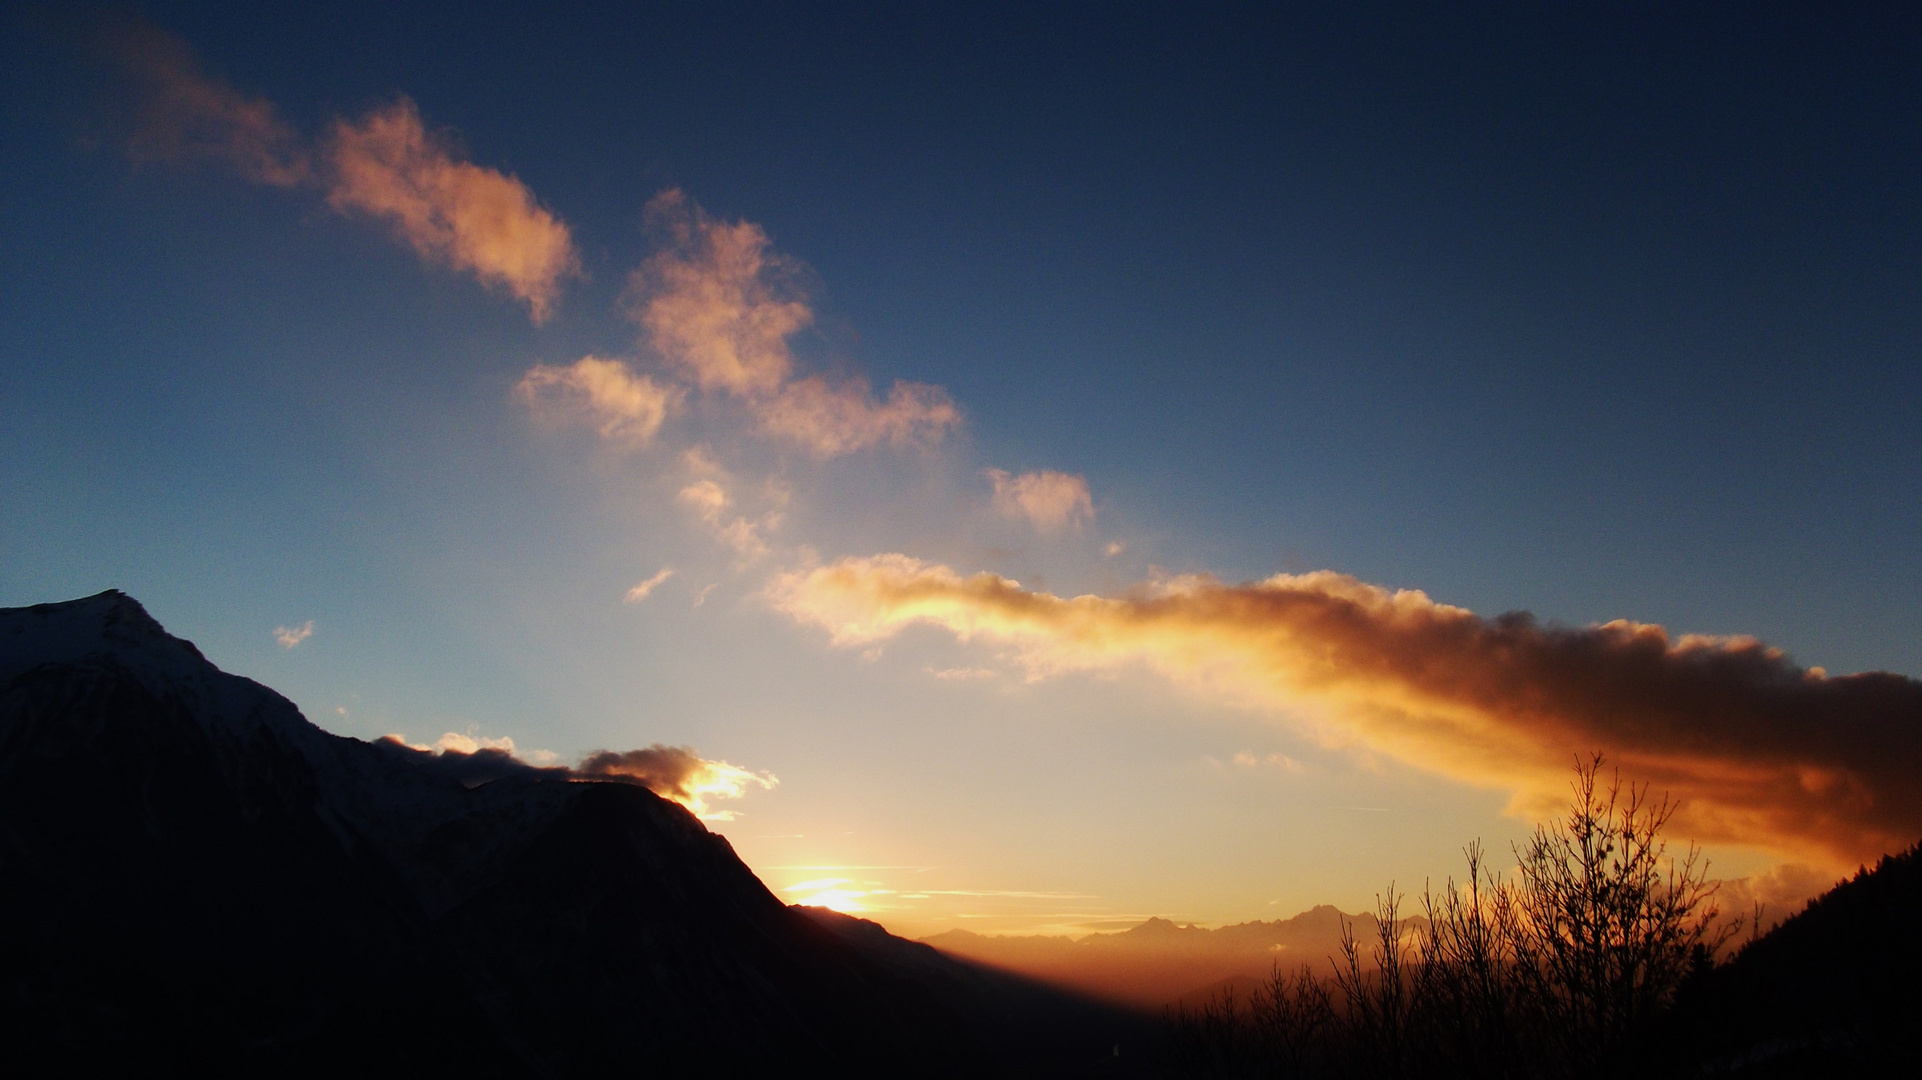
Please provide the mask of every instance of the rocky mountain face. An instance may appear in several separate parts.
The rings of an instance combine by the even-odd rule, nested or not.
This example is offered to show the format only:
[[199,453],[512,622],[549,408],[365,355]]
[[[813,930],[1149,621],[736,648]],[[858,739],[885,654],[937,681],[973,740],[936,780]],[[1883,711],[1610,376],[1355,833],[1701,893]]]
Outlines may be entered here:
[[581,780],[565,770],[532,768],[497,752],[437,755],[326,734],[270,689],[219,671],[120,592],[0,613],[0,1036],[11,1060],[62,1073],[324,1074],[400,1070],[492,1076],[566,1076],[677,1068],[734,1076],[764,1069],[907,1075],[1102,1075],[1134,1071],[1148,1026],[1136,1018],[963,963],[851,919],[787,908],[689,812],[633,783]]

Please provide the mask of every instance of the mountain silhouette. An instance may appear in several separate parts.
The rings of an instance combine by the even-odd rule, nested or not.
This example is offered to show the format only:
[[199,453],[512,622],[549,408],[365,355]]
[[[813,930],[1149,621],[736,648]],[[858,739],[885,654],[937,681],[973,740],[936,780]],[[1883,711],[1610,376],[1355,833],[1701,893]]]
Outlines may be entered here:
[[1915,1067],[1917,1018],[1922,1012],[1922,934],[1916,930],[1915,912],[1922,903],[1922,844],[1843,881],[1736,954],[1729,962],[1702,972],[1683,985],[1671,1010],[1660,1020],[1638,1068],[1644,1075],[1737,1074],[1752,1078],[1899,1075]]
[[[1338,955],[1344,925],[1361,941],[1372,941],[1378,932],[1374,913],[1349,915],[1323,904],[1288,919],[1249,922],[1213,928],[1183,925],[1158,916],[1122,931],[1081,936],[986,936],[958,929],[920,939],[953,955],[1033,977],[1132,1007],[1154,1009],[1212,995],[1229,986],[1244,988],[1266,979],[1275,969],[1311,968],[1327,974],[1331,957]],[[1417,914],[1404,920],[1411,931],[1426,927],[1426,920]]]
[[785,906],[690,812],[638,785],[531,767],[499,752],[432,754],[325,733],[269,688],[217,670],[191,644],[167,634],[134,599],[112,590],[83,600],[0,611],[0,1038],[14,1067],[49,1074],[327,1075],[395,1071],[484,1076],[564,1076],[683,1069],[728,1076],[775,1070],[863,1076],[1110,1075],[1135,1072],[1148,1026],[1137,1017],[948,957],[858,920]]

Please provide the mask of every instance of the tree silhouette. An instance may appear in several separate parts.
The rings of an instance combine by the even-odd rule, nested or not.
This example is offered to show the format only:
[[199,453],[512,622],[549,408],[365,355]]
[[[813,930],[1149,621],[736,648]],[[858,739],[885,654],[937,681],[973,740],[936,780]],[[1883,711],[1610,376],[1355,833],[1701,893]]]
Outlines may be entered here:
[[1511,881],[1489,870],[1479,841],[1466,846],[1467,878],[1421,894],[1425,926],[1412,936],[1393,885],[1377,900],[1377,938],[1366,953],[1347,925],[1330,978],[1277,968],[1244,1006],[1231,995],[1169,1014],[1170,1052],[1163,1071],[1175,1076],[1564,1078],[1596,1075],[1619,1065],[1631,1040],[1670,1002],[1685,978],[1706,966],[1740,921],[1719,920],[1706,860],[1693,844],[1678,858],[1670,857],[1663,834],[1676,806],[1613,773],[1602,783],[1603,757],[1577,759],[1567,813],[1537,827],[1528,842],[1515,850],[1517,873]]

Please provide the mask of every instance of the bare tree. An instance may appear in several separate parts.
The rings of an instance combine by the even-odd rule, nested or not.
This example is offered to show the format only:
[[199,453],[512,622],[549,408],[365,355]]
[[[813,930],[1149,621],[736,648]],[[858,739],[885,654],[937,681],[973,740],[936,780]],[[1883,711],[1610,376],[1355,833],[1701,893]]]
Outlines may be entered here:
[[1334,981],[1345,1005],[1340,1015],[1344,1028],[1344,1041],[1349,1047],[1350,1067],[1370,1076],[1403,1077],[1409,1058],[1410,999],[1405,969],[1404,923],[1398,911],[1402,897],[1391,883],[1385,894],[1377,897],[1377,939],[1371,951],[1375,969],[1371,974],[1364,971],[1361,950],[1350,923],[1342,921],[1341,958],[1334,961]]
[[1526,1024],[1516,967],[1516,951],[1506,932],[1514,923],[1515,890],[1487,869],[1479,840],[1463,849],[1468,871],[1460,886],[1451,878],[1439,894],[1424,890],[1422,902],[1427,924],[1420,946],[1413,986],[1422,1016],[1423,1055],[1435,1073],[1500,1078],[1531,1075],[1536,1056],[1524,1046]]
[[1744,920],[1719,920],[1706,860],[1695,845],[1672,857],[1662,834],[1675,812],[1675,804],[1613,774],[1602,784],[1600,754],[1576,762],[1571,804],[1563,816],[1537,827],[1527,844],[1516,849],[1517,873],[1511,881],[1489,870],[1480,842],[1466,846],[1467,877],[1421,897],[1425,922],[1412,949],[1403,942],[1410,926],[1399,914],[1404,897],[1391,886],[1377,901],[1377,937],[1366,950],[1346,921],[1331,980],[1323,982],[1304,970],[1291,981],[1278,968],[1244,1011],[1231,995],[1173,1019],[1186,1064],[1175,1075],[1347,1076],[1388,1078],[1477,1076],[1495,1080],[1582,1077],[1625,1066],[1630,1042],[1672,998],[1685,977],[1707,965]]
[[1334,1007],[1326,985],[1307,967],[1298,967],[1292,974],[1275,964],[1268,979],[1252,996],[1250,1018],[1260,1050],[1264,1076],[1283,1078],[1304,1078],[1320,1074],[1326,1057],[1324,1044],[1335,1018]]
[[1662,832],[1676,809],[1667,798],[1650,799],[1648,785],[1623,784],[1617,771],[1604,788],[1598,780],[1604,758],[1598,754],[1577,763],[1571,806],[1564,817],[1537,827],[1527,846],[1517,851],[1519,879],[1511,902],[1504,907],[1503,932],[1515,955],[1514,971],[1528,1000],[1541,1012],[1536,1025],[1558,1048],[1569,1072],[1587,1071],[1620,1046],[1632,1031],[1668,1002],[1699,956],[1714,950],[1734,927],[1715,928],[1714,886],[1707,878],[1708,863],[1692,843],[1681,858],[1670,858]]

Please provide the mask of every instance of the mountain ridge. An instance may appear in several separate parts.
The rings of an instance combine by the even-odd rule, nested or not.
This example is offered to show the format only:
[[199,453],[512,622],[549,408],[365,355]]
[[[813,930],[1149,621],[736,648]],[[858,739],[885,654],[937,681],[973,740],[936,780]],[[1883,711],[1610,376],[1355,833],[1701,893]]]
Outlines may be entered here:
[[[961,928],[918,939],[950,954],[1136,1008],[1159,1009],[1194,996],[1201,988],[1266,978],[1275,968],[1324,967],[1338,953],[1344,925],[1363,945],[1364,966],[1373,966],[1366,943],[1374,941],[1379,923],[1374,912],[1350,915],[1324,903],[1287,919],[1245,922],[1210,928],[1154,917],[1126,930],[1071,937],[1063,935],[982,935]],[[1407,933],[1427,926],[1421,915],[1403,917]]]
[[[0,612],[0,1033],[20,1061],[58,1062],[59,1073],[165,1072],[327,1075],[375,1061],[397,1068],[494,1076],[568,1076],[648,1066],[739,1069],[812,1066],[857,1075],[1112,1075],[1115,1038],[1138,1047],[1143,1031],[1131,1018],[944,957],[940,973],[890,964],[884,940],[862,946],[776,899],[720,838],[681,807],[636,784],[529,766],[499,752],[433,754],[324,733],[273,690],[219,670],[121,592]],[[1027,1028],[1011,1040],[1001,999],[1041,992],[1078,1023],[1070,1040]]]

